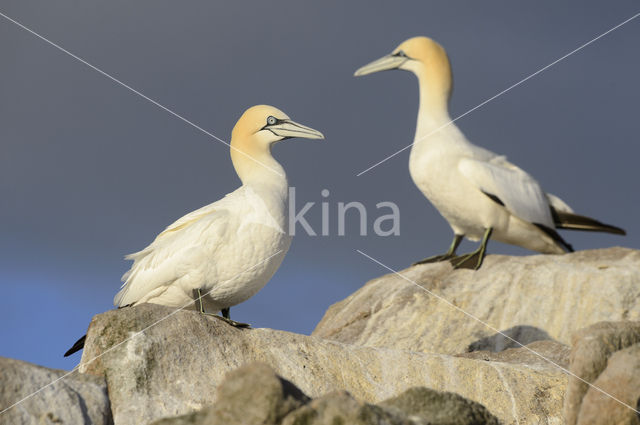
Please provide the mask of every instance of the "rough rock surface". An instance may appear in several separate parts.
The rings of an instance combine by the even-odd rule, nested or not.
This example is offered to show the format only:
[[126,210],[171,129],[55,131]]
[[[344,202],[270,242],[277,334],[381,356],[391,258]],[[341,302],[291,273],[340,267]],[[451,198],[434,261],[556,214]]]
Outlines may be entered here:
[[[80,371],[46,387],[66,373],[0,357],[0,411],[43,386],[42,392],[0,415],[0,423],[35,424],[71,423],[128,425],[157,422],[164,425],[253,423],[266,425],[347,424],[439,425],[488,424],[561,424],[565,416],[567,425],[618,424],[640,425],[640,418],[630,407],[640,408],[640,295],[640,251],[614,248],[559,256],[507,257],[489,256],[480,271],[452,270],[448,263],[419,266],[372,281],[345,300],[331,307],[311,337],[267,329],[237,329],[207,315],[147,304],[96,315],[89,330]],[[584,383],[581,378],[616,398],[619,402]],[[564,367],[580,378],[567,378]]]
[[356,400],[347,391],[338,391],[327,394],[312,401],[293,385],[277,376],[271,368],[261,363],[253,363],[241,367],[227,375],[217,391],[216,401],[213,405],[193,414],[159,420],[152,425],[241,425],[246,424],[281,425],[309,425],[334,424],[375,425],[379,424],[400,425],[498,425],[498,420],[487,411],[483,406],[451,393],[443,393],[422,387],[410,389],[398,396],[375,405]]
[[394,412],[401,412],[406,415],[423,419],[428,425],[498,425],[499,421],[483,406],[465,399],[457,394],[440,392],[422,387],[416,387],[408,390],[396,397],[383,401],[378,405]]
[[256,362],[248,364],[228,373],[218,388],[214,404],[199,411],[182,417],[165,419],[155,422],[154,425],[204,424],[211,425],[254,424],[273,425],[280,424],[287,414],[309,402],[309,398],[292,383],[278,376],[270,367],[263,363]]
[[[640,344],[636,344],[628,348],[616,352],[610,357],[606,368],[592,384],[598,388],[635,409],[640,411]],[[607,423],[618,424],[640,425],[640,415],[612,398],[593,388],[589,388],[583,399],[577,421],[578,425],[599,425]]]
[[640,399],[640,322],[607,322],[599,323],[575,333],[571,353],[570,371],[581,379],[570,377],[565,402],[565,421],[566,425],[585,424],[640,424],[640,419],[634,411],[585,383],[586,381],[637,410]]
[[[560,421],[566,376],[555,368],[539,365],[527,365],[484,361],[437,354],[365,347],[350,346],[317,338],[267,329],[236,329],[214,318],[189,311],[174,312],[171,308],[154,305],[141,305],[135,307],[112,311],[94,317],[88,333],[81,368],[84,372],[106,377],[115,422],[119,425],[146,423],[159,418],[193,412],[213,403],[216,389],[226,373],[246,363],[257,361],[266,363],[285,379],[295,383],[307,395],[314,398],[338,390],[346,390],[357,399],[367,403],[376,403],[399,394],[412,387],[423,386],[436,390],[452,392],[483,405],[504,423],[556,423]],[[146,328],[145,333],[136,333]]]
[[554,341],[536,341],[523,347],[515,348],[510,348],[500,352],[486,351],[475,351],[456,355],[456,357],[461,357],[479,359],[488,361],[545,366],[549,367],[551,362],[564,368],[569,367],[570,347]]
[[0,424],[36,424],[40,425],[57,424],[113,424],[106,389],[106,385],[103,378],[81,375],[76,372],[61,380],[49,386],[52,382],[68,373],[67,371],[50,369],[18,360],[0,357],[0,412],[33,393],[43,388],[40,392],[18,404],[0,415]]
[[314,400],[310,403],[293,412],[285,418],[282,425],[295,425],[300,424],[317,425],[342,424],[365,425],[387,424],[392,425],[416,425],[414,421],[401,414],[395,414],[375,405],[356,400],[347,391],[335,391]]
[[[524,345],[543,339],[553,339],[568,345],[574,331],[603,320],[640,320],[640,251],[623,248],[609,248],[562,255],[538,255],[526,257],[488,256],[480,270],[453,270],[447,262],[415,266],[399,272],[404,278],[393,273],[373,280],[344,300],[331,306],[312,335],[358,346],[383,347],[435,353],[454,354],[472,350],[500,351],[517,345],[501,336],[496,337],[497,331],[504,331]],[[475,320],[456,307],[480,319]]]

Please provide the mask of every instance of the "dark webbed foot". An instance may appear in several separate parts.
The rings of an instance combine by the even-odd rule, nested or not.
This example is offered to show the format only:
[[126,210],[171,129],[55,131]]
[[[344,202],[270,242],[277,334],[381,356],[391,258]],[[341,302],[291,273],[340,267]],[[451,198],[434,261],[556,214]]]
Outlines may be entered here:
[[482,264],[484,256],[478,250],[471,253],[459,256],[450,260],[450,262],[454,269],[468,269],[475,270],[479,269]]
[[472,252],[468,254],[462,255],[458,257],[450,259],[450,263],[451,263],[454,269],[461,269],[461,268],[474,270],[478,270],[481,266],[485,257],[486,249],[487,244],[492,232],[492,228],[486,229],[480,246],[477,250]]
[[238,322],[228,318],[215,314],[211,313],[201,312],[203,315],[210,316],[225,322],[226,323],[234,327],[241,328],[250,328],[251,326],[250,324]]
[[235,321],[230,319],[230,308],[225,308],[221,309],[222,316],[211,313],[205,312],[204,307],[202,303],[202,295],[200,289],[193,290],[196,305],[196,309],[200,311],[201,314],[208,316],[210,316],[223,321],[232,326],[239,328],[250,328],[250,324]]
[[454,238],[450,246],[448,251],[444,254],[434,256],[426,258],[420,261],[413,263],[414,267],[416,265],[431,263],[439,262],[443,261],[450,260],[457,258],[455,253],[457,248],[463,239],[464,235],[454,234]]

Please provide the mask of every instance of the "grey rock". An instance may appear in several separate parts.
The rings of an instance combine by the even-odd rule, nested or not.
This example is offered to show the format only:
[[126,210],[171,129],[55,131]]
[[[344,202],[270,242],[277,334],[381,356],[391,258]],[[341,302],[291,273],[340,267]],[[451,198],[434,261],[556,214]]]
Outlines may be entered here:
[[190,311],[179,311],[163,306],[144,304],[139,306],[112,311],[94,317],[89,329],[81,364],[82,372],[106,377],[114,419],[117,425],[147,423],[164,417],[192,413],[214,403],[216,391],[226,374],[244,364],[257,361],[268,364],[281,377],[296,384],[308,396],[316,398],[331,392],[345,390],[364,403],[374,404],[399,394],[413,387],[422,386],[441,391],[453,392],[483,405],[504,423],[553,423],[559,421],[566,382],[566,376],[554,368],[543,365],[530,365],[493,362],[435,354],[346,345],[317,338],[267,329],[236,329],[214,318]]
[[538,341],[553,340],[546,331],[532,326],[516,326],[490,336],[484,337],[470,344],[467,349],[467,352],[483,351],[498,352],[509,349],[518,348]]
[[246,423],[271,425],[280,423],[286,414],[306,403],[310,400],[302,391],[289,381],[276,375],[275,371],[266,364],[257,362],[249,364],[229,373],[218,388],[215,406],[212,412],[212,424],[221,424]]
[[332,425],[337,423],[361,425],[499,425],[498,420],[481,405],[466,399],[456,394],[440,392],[422,387],[412,388],[397,396],[375,405],[358,400],[345,391],[335,391],[312,400],[307,397],[293,384],[277,376],[273,370],[264,364],[254,363],[242,367],[228,374],[218,389],[215,404],[193,414],[159,420],[152,425],[242,425],[246,424],[283,425]]
[[424,424],[424,422],[411,420],[400,412],[396,414],[375,405],[362,402],[355,399],[347,391],[336,391],[316,399],[286,416],[281,425],[333,425],[337,424],[362,425],[411,425]]
[[[599,249],[562,255],[537,255],[525,257],[488,256],[480,271],[454,270],[448,262],[415,266],[399,272],[414,283],[393,274],[374,279],[350,296],[330,307],[312,335],[354,345],[448,354],[458,354],[468,349],[496,351],[514,347],[508,339],[496,335],[496,331],[509,332],[524,345],[542,339],[552,339],[570,346],[572,332],[601,321],[640,320],[640,251],[623,248]],[[460,310],[474,316],[476,320]]]
[[210,416],[211,407],[208,407],[193,413],[172,417],[168,417],[154,421],[149,425],[211,425],[212,423]]
[[466,399],[457,394],[437,391],[422,387],[417,387],[408,390],[396,397],[384,401],[378,405],[394,412],[401,412],[406,416],[419,418],[422,422],[432,425],[499,425],[498,419],[494,416],[482,405]]
[[[637,365],[637,361],[633,356],[638,354],[638,349],[626,350],[617,357],[614,353],[640,343],[640,322],[623,321],[621,322],[602,322],[576,332],[573,338],[570,366],[570,371],[581,379],[570,377],[564,406],[565,424],[570,425],[576,425],[580,416],[580,423],[590,423],[592,419],[597,423],[598,419],[604,420],[593,407],[612,403],[633,413],[634,412],[589,386],[586,382],[601,387],[595,383],[600,380],[599,376],[603,375],[600,385],[611,386],[611,391],[616,392],[616,381],[630,393],[616,397],[635,407],[638,398],[632,399],[634,395],[633,391],[634,385],[638,385],[638,373],[629,381],[619,378],[611,378],[623,373],[620,368],[630,374]],[[618,423],[606,421],[614,417],[612,412],[612,416],[604,416],[607,420],[599,423]],[[591,394],[588,399],[584,396],[595,391],[599,394]],[[602,410],[603,414],[613,409],[612,404],[609,410]],[[600,396],[605,397],[609,400],[600,400]],[[609,365],[612,369],[605,373]]]
[[218,388],[214,404],[196,413],[176,418],[165,419],[155,422],[154,425],[176,425],[189,424],[232,425],[252,424],[259,425],[275,425],[280,424],[283,418],[290,412],[311,401],[306,395],[292,383],[276,375],[272,368],[263,363],[255,362],[241,367],[227,374],[224,380]]
[[[0,415],[0,423],[5,424],[35,425],[56,424],[113,424],[104,378],[82,375],[75,372],[63,378],[69,372],[62,370],[51,369],[18,360],[0,357],[0,375],[2,379],[0,387],[0,411],[11,408]],[[37,393],[28,398],[32,393]]]
[[640,425],[640,415],[630,408],[638,410],[638,404],[640,400],[640,344],[636,344],[630,347],[616,352],[609,357],[606,368],[593,383],[596,388],[590,387],[584,397],[581,404],[577,422],[578,425],[601,425],[605,424],[626,425]]

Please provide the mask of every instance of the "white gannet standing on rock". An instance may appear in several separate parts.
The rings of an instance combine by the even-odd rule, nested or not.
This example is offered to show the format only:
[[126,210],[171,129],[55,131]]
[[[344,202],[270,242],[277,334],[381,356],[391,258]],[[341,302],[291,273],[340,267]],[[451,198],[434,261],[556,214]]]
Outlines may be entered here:
[[[257,293],[269,280],[277,270],[289,249],[292,238],[288,231],[288,184],[284,170],[271,154],[271,146],[276,142],[291,138],[324,139],[322,133],[293,121],[281,111],[271,106],[261,105],[249,108],[240,118],[232,131],[231,146],[231,158],[235,169],[242,182],[242,186],[222,199],[183,216],[160,233],[148,247],[125,258],[135,261],[123,278],[124,284],[114,299],[115,307],[124,307],[147,302],[179,308],[187,306],[201,311],[222,312],[223,317],[215,316],[235,326],[249,326],[229,319],[230,307],[245,301]],[[84,336],[64,356],[70,355],[84,346]]]
[[[355,72],[356,77],[384,70],[399,69],[413,72],[419,80],[420,102],[416,132],[410,156],[409,167],[413,181],[449,223],[454,233],[454,239],[447,253],[422,260],[416,264],[449,260],[455,268],[477,269],[481,266],[489,238],[544,253],[557,254],[574,250],[554,229],[569,229],[605,232],[624,235],[624,230],[575,214],[567,204],[555,196],[544,192],[535,179],[518,167],[508,162],[506,158],[471,144],[452,122],[448,112],[448,104],[452,88],[452,76],[449,59],[443,47],[428,37],[414,37],[400,44],[392,53],[362,67]],[[463,237],[476,241],[482,239],[480,247],[470,254],[456,256],[455,252]]]

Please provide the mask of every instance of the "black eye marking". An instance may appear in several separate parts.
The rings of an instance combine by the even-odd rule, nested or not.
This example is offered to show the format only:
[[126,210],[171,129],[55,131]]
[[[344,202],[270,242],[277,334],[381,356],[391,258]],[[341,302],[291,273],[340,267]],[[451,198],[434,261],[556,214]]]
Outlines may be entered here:
[[275,134],[269,127],[286,122],[288,121],[285,119],[279,119],[273,116],[268,116],[266,121],[266,125],[261,128],[260,130],[268,130]]
[[409,58],[403,50],[399,50],[399,51],[393,54],[392,56],[407,58]]

